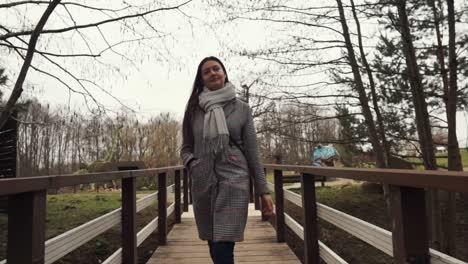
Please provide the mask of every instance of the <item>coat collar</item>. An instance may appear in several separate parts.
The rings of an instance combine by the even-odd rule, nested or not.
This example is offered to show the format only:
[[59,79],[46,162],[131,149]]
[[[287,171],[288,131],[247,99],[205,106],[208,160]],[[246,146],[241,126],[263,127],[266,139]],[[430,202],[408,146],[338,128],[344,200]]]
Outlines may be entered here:
[[237,100],[236,98],[235,98],[231,100],[224,105],[223,108],[225,115],[226,120],[228,117],[235,109],[236,104]]

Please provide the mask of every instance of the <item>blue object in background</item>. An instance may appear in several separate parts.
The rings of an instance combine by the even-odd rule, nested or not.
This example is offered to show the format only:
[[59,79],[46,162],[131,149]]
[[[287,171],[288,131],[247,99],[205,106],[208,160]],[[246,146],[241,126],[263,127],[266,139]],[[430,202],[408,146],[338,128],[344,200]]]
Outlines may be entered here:
[[312,165],[315,166],[324,166],[324,164],[322,164],[322,160],[328,160],[339,157],[339,154],[336,149],[332,146],[323,146],[319,145],[314,148],[313,155]]

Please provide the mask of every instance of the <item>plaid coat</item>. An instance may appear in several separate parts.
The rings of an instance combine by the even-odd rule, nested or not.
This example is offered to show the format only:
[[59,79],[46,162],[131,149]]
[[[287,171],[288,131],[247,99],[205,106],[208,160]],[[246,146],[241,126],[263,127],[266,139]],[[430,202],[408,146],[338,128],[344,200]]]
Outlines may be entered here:
[[198,163],[188,168],[192,183],[191,188],[195,218],[200,239],[205,240],[238,242],[244,240],[244,231],[247,219],[249,198],[249,174],[253,178],[257,194],[268,193],[263,167],[260,163],[256,135],[251,110],[247,103],[234,98],[223,106],[230,135],[243,148],[243,152],[233,143],[229,148],[227,158],[216,157],[213,161],[203,154],[203,140],[204,110],[198,107],[193,114],[190,123],[190,129],[185,129],[183,133],[183,143],[181,151],[181,157],[185,166],[193,158],[199,159]]

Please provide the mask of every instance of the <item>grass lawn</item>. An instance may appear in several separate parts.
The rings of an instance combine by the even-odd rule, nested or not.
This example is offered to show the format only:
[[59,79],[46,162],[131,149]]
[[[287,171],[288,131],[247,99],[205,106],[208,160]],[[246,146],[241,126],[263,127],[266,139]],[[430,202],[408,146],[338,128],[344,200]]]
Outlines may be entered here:
[[[462,163],[464,167],[468,167],[468,149],[460,149],[460,153],[462,161]],[[447,167],[448,165],[448,159],[446,158],[437,158],[437,161],[438,165],[443,165],[441,166]],[[439,154],[436,156],[447,156],[447,154]]]
[[[274,183],[274,178],[273,171],[269,170],[268,169],[266,176],[268,182],[273,183]],[[283,176],[285,177],[293,175],[297,175],[298,174],[293,171],[283,171]]]
[[[46,239],[54,237],[64,232],[120,207],[121,205],[121,192],[102,192],[98,193],[90,192],[87,193],[48,195],[47,200],[46,235]],[[67,263],[100,263],[103,261],[121,246],[121,236],[120,225],[118,225],[95,238],[55,263],[63,264]],[[139,212],[137,218],[137,228],[138,230],[145,226],[152,219],[157,216],[157,204],[155,203]],[[4,259],[6,254],[7,228],[7,217],[4,215],[0,215],[0,260]],[[155,239],[150,236],[149,241],[145,241],[139,249],[139,256],[144,257],[149,255],[154,251]],[[150,193],[148,191],[140,193]],[[154,243],[149,243],[152,239]]]
[[[437,164],[440,166],[447,167],[448,165],[447,153],[438,153],[437,155],[436,153]],[[462,160],[462,164],[465,168],[468,167],[468,149],[464,148],[466,149],[460,149],[461,158]],[[417,158],[409,158],[408,161],[413,162],[422,163],[422,160]],[[418,165],[417,164],[416,169],[422,169],[424,168],[423,165]]]

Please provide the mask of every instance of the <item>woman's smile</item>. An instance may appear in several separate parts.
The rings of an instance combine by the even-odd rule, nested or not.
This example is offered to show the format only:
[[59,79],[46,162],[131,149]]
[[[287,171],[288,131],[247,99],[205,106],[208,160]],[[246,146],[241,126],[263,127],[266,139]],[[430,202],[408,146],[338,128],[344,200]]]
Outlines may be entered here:
[[225,79],[225,74],[221,66],[218,62],[211,60],[209,60],[203,64],[201,72],[202,73],[202,77],[204,84],[208,89],[213,90],[217,90],[223,87],[224,87]]

